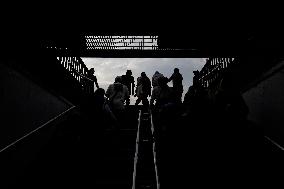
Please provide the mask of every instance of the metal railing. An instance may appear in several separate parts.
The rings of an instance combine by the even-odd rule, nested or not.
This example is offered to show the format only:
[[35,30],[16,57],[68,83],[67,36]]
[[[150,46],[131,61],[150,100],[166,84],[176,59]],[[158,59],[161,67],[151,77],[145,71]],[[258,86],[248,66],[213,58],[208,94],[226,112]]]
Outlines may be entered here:
[[196,77],[196,81],[198,81],[202,86],[207,88],[208,87],[217,80],[219,79],[222,74],[222,72],[230,67],[236,60],[235,58],[210,58],[208,59],[207,59],[206,63],[202,69]]
[[92,79],[88,78],[88,72],[89,70],[80,57],[57,57],[57,58],[60,63],[70,74],[74,78],[79,82],[82,87],[82,90],[87,93],[93,93],[94,87],[94,82]]
[[[81,82],[82,78],[83,77],[87,77],[88,71],[88,69],[80,57],[57,57],[57,58],[63,67],[70,72],[73,77],[79,82]],[[79,75],[77,74],[73,71],[77,71],[76,72],[81,74]]]

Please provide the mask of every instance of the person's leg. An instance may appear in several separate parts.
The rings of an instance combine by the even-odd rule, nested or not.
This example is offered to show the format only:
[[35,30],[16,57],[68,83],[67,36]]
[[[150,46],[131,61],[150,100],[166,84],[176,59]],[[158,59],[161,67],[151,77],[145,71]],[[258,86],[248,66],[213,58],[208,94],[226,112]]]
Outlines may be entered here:
[[123,126],[125,122],[125,111],[121,109],[121,110],[118,111],[118,122],[119,128],[120,130]]
[[125,115],[125,111],[122,109],[114,109],[113,112],[116,118],[116,121],[115,128],[116,126],[115,130],[117,130],[121,129],[124,123]]
[[143,97],[142,101],[143,105],[143,108],[145,108],[145,110],[148,109],[149,105],[149,101],[148,101],[147,97]]
[[174,89],[174,99],[176,103],[181,103],[182,101],[182,91],[178,89]]
[[135,105],[138,105],[141,101],[142,100],[139,96],[135,103]]
[[181,103],[182,101],[182,92],[181,90],[178,94],[178,102]]

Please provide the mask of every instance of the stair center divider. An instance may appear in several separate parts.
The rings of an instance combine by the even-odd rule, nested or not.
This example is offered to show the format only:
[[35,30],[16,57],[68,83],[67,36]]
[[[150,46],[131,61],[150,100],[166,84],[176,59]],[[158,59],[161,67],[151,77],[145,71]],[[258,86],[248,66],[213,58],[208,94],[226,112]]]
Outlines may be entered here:
[[154,136],[154,129],[153,120],[152,116],[151,111],[147,111],[139,110],[138,125],[136,141],[136,150],[134,159],[134,163],[132,189],[147,188],[155,189],[159,189],[160,187],[157,168],[156,161],[156,146]]
[[140,129],[141,115],[141,110],[139,111],[138,122],[137,134],[136,141],[136,149],[134,159],[134,165],[133,174],[132,189],[135,189],[136,183],[136,178],[137,164],[138,160],[139,144]]

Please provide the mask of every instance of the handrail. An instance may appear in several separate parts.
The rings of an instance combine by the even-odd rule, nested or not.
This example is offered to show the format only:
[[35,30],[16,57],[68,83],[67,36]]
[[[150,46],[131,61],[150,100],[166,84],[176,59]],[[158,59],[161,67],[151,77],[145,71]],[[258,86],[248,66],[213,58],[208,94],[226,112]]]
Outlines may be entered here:
[[45,123],[43,124],[39,127],[32,131],[28,133],[22,137],[13,142],[2,149],[1,148],[0,153],[12,146],[14,145],[25,138],[29,136],[33,133],[34,133],[45,126],[56,120],[61,117],[68,112],[75,108],[77,106],[73,106],[71,107],[60,114],[51,119]]
[[159,189],[160,189],[160,183],[158,173],[157,163],[156,152],[156,144],[154,136],[154,132],[155,132],[153,120],[152,112],[150,109],[151,123],[151,127],[153,142],[153,152],[154,164],[155,168],[156,184],[156,188]]
[[133,176],[132,185],[132,189],[135,189],[136,187],[136,172],[138,159],[139,145],[140,135],[140,131],[141,115],[141,110],[139,111],[138,122],[137,134],[136,139],[136,147],[134,159],[134,163]]
[[279,144],[267,136],[264,136],[265,138],[275,146],[282,151],[284,151],[284,147],[283,147]]

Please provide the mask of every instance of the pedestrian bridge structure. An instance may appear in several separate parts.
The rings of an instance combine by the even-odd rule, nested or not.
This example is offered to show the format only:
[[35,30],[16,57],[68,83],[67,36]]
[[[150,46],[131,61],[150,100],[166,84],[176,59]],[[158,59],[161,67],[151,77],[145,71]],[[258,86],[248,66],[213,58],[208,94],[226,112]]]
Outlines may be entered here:
[[[225,74],[232,76],[233,80],[228,84],[237,86],[249,109],[248,117],[249,121],[245,128],[227,119],[225,115],[215,113],[210,109],[200,106],[197,113],[190,117],[177,116],[183,111],[183,107],[176,107],[175,112],[161,119],[160,114],[151,109],[145,109],[140,106],[128,106],[126,110],[126,116],[119,128],[115,128],[110,125],[102,124],[100,117],[92,113],[92,92],[88,82],[84,82],[87,78],[87,68],[76,50],[65,51],[61,49],[52,49],[41,47],[33,57],[28,55],[14,58],[4,58],[0,64],[1,80],[1,109],[2,121],[0,134],[1,180],[11,185],[42,187],[79,187],[108,188],[153,188],[157,189],[202,186],[217,186],[227,188],[236,184],[242,186],[246,183],[252,187],[266,174],[262,171],[275,169],[279,166],[278,155],[282,153],[284,148],[283,117],[283,85],[283,59],[278,56],[257,56],[211,57],[195,79],[214,96],[219,84]],[[194,57],[194,50],[186,50],[174,52],[168,49],[161,50],[153,49],[139,55],[139,51],[134,49],[133,53],[138,56],[161,57]],[[120,52],[123,58],[130,54],[132,50],[122,51],[113,49],[110,53],[104,49],[91,49],[88,54],[94,53],[94,57],[101,53],[103,57],[118,57]]]

